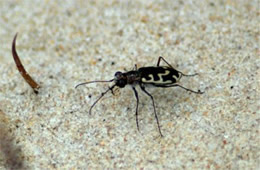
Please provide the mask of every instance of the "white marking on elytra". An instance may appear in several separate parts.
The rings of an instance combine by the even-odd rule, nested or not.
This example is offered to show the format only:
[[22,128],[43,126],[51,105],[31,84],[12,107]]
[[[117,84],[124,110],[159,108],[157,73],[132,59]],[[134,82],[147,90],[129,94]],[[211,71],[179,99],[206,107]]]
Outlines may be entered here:
[[171,76],[173,77],[174,80],[175,78],[176,82],[180,79],[175,75]]
[[177,83],[181,78],[182,74],[180,73],[178,73],[178,77],[175,75],[173,75],[173,79],[175,79]]
[[151,78],[152,79],[148,80],[144,78],[142,78],[142,82],[149,83],[153,83],[164,84],[173,83],[171,82],[173,81],[169,80],[164,81],[162,77],[162,76],[167,75],[171,72],[169,70],[165,70],[165,73],[158,73],[159,80],[154,80],[154,78],[152,74],[150,74],[147,76]]

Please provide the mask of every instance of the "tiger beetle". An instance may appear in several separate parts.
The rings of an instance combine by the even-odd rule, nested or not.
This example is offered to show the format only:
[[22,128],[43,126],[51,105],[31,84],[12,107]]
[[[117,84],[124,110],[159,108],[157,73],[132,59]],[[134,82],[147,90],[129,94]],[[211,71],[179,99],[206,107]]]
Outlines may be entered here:
[[[158,59],[157,66],[141,67],[137,69],[137,65],[136,64],[134,70],[123,73],[119,71],[115,73],[114,78],[110,80],[100,81],[99,80],[95,81],[91,81],[78,84],[75,88],[79,86],[92,83],[109,82],[114,82],[114,84],[101,94],[99,98],[93,103],[89,110],[90,115],[93,108],[104,95],[110,91],[113,95],[113,89],[116,87],[123,88],[127,85],[131,85],[133,91],[136,98],[136,112],[135,110],[136,118],[136,122],[138,131],[139,131],[138,116],[138,110],[139,100],[138,93],[136,89],[136,85],[139,85],[142,91],[151,98],[153,106],[154,113],[158,128],[161,137],[163,136],[161,131],[159,122],[155,107],[155,103],[153,97],[146,89],[147,86],[160,87],[162,88],[175,87],[177,86],[187,91],[198,94],[204,93],[200,91],[194,91],[183,86],[178,83],[182,76],[193,76],[198,75],[197,73],[189,75],[183,73],[173,68],[161,55]],[[162,59],[168,66],[159,66]]]

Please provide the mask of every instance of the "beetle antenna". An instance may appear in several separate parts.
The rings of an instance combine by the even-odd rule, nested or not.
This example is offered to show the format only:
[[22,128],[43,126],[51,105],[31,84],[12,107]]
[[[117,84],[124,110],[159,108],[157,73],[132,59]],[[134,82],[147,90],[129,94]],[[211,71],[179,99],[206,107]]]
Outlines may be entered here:
[[112,82],[114,79],[106,81],[92,81],[81,83],[75,86],[76,89],[78,86],[79,86],[92,83],[97,83],[102,82],[103,83],[108,82]]
[[108,88],[105,92],[101,93],[100,97],[94,102],[90,108],[89,113],[90,115],[92,110],[92,109],[104,95],[111,90],[113,93],[113,88],[117,85],[114,84],[113,86]]

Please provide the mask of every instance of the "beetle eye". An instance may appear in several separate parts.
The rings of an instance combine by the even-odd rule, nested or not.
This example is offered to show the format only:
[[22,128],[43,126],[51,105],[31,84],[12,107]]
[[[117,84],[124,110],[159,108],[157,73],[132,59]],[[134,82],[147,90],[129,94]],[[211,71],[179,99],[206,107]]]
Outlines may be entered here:
[[122,75],[122,72],[118,72],[120,71],[116,72],[114,76],[118,78],[119,77]]
[[125,87],[126,83],[127,82],[123,79],[121,79],[117,81],[116,85],[120,87],[121,88]]

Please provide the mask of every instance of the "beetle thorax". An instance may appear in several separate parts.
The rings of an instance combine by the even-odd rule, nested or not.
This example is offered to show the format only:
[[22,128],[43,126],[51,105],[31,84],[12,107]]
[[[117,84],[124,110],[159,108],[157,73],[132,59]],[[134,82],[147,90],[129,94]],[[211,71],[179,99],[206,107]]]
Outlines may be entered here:
[[123,88],[127,85],[133,85],[137,84],[140,80],[140,76],[138,72],[136,71],[131,71],[124,73],[120,72],[116,72],[115,75],[115,84],[121,88]]

